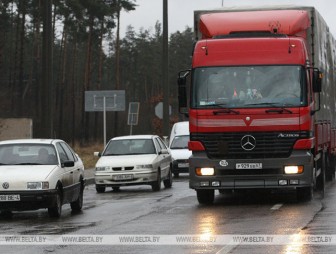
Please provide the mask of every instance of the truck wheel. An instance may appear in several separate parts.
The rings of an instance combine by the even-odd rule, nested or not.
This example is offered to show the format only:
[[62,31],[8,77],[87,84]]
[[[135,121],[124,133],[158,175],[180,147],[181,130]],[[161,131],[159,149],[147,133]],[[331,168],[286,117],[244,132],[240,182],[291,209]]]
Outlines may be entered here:
[[179,177],[179,173],[177,172],[175,172],[174,175],[175,178],[178,178]]
[[196,190],[197,194],[197,198],[199,203],[202,204],[213,204],[214,200],[214,190]]
[[297,191],[297,201],[310,201],[313,197],[313,188],[312,186],[310,187],[305,187],[297,188],[296,193]]
[[321,193],[322,197],[324,197],[325,191],[326,173],[326,168],[325,153],[323,153],[320,164],[321,166],[321,172],[316,181],[316,185],[317,189]]
[[326,162],[327,170],[326,179],[327,181],[331,181],[335,179],[335,158],[332,154],[331,157],[327,156],[326,157]]

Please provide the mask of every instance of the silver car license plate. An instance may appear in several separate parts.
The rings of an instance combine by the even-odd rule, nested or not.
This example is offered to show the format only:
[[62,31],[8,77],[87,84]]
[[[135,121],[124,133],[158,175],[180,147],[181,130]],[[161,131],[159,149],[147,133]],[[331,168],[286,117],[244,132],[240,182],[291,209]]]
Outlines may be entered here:
[[131,174],[120,174],[122,175],[117,175],[113,176],[113,179],[116,180],[131,180],[133,179],[133,175]]
[[236,169],[262,169],[262,163],[237,163],[236,165]]
[[20,201],[20,195],[16,195],[12,194],[14,195],[0,195],[0,202],[9,201]]

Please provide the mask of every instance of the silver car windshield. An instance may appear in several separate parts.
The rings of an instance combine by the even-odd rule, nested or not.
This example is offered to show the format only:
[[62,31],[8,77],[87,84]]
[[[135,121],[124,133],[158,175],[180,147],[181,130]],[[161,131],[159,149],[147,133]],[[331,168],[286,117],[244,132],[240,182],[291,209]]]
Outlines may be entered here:
[[3,165],[57,165],[58,161],[55,149],[53,145],[35,144],[10,144],[6,145],[0,145],[0,166]]
[[149,139],[126,139],[124,140],[113,140],[108,143],[106,148],[104,152],[103,151],[103,156],[122,155],[126,155],[147,154],[155,154],[156,152],[154,145],[153,140]]
[[193,88],[191,104],[192,108],[214,108],[218,107],[229,108],[242,108],[261,107],[278,106],[299,107],[307,104],[306,87],[306,76],[303,66],[247,66],[225,67],[214,67],[198,68],[193,71]]

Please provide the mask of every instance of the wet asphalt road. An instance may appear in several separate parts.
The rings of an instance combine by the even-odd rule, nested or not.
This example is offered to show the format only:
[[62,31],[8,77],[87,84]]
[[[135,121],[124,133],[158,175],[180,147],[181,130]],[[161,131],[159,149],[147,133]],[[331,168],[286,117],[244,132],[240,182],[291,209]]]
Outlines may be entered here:
[[[293,234],[310,235],[331,235],[336,234],[336,182],[329,182],[323,200],[319,193],[315,193],[314,199],[309,202],[297,203],[292,193],[282,193],[252,192],[222,195],[217,193],[214,205],[210,206],[199,206],[194,191],[188,188],[188,180],[187,175],[183,175],[174,181],[172,189],[163,189],[159,192],[152,192],[150,186],[123,187],[120,192],[113,192],[110,187],[104,194],[97,194],[93,185],[87,186],[85,190],[84,207],[82,212],[78,214],[72,214],[69,205],[64,205],[62,217],[58,219],[50,219],[46,210],[15,213],[11,219],[1,218],[0,223],[1,234],[12,235],[85,235],[91,236],[108,235],[194,235],[198,234],[219,235],[231,234],[238,235],[252,234],[289,235]],[[0,245],[0,253],[131,253],[212,253],[217,254],[230,253],[335,253],[336,246],[330,245],[294,245],[289,243],[276,246],[255,245],[250,246],[237,244],[225,245],[163,245],[157,246],[140,244],[136,245],[123,245],[103,246],[98,244],[91,246],[84,245],[12,246]]]

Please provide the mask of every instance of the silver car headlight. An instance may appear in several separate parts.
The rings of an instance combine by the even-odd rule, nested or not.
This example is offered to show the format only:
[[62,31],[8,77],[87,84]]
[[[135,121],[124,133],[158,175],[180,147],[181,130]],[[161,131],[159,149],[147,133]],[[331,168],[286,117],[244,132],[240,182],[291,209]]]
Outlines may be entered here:
[[27,189],[32,190],[36,190],[49,189],[49,182],[27,182]]
[[147,164],[143,165],[137,165],[136,164],[135,169],[152,169],[153,167],[153,165],[151,164]]
[[98,171],[108,171],[112,168],[108,166],[104,166],[106,167],[96,167],[95,170]]

